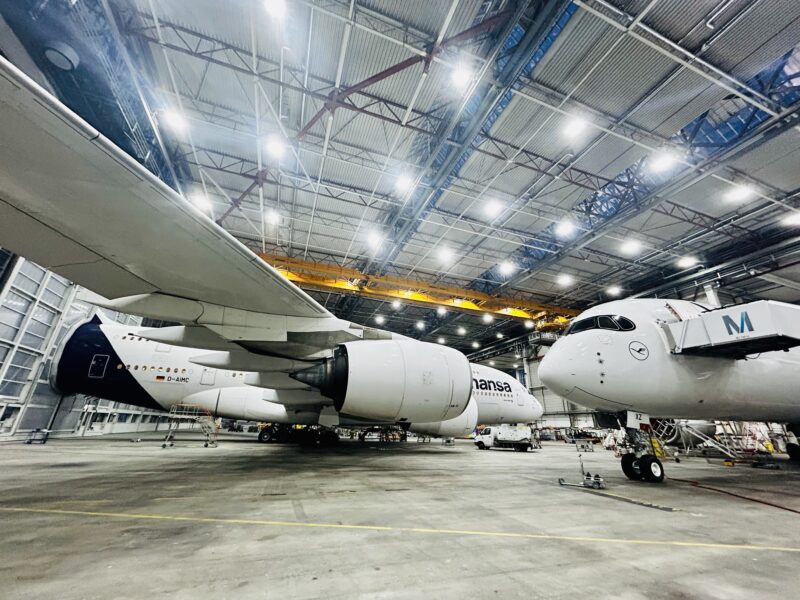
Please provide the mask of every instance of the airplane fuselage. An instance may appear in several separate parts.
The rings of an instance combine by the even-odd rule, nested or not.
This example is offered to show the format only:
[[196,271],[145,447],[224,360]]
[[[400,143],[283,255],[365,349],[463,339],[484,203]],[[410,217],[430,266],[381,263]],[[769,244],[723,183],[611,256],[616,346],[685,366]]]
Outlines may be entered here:
[[[542,382],[555,393],[581,405],[607,412],[636,411],[655,417],[702,419],[768,421],[800,423],[800,353],[797,349],[759,354],[740,359],[673,354],[661,324],[689,318],[708,308],[695,303],[677,300],[633,299],[603,304],[586,311],[576,318],[565,336],[556,342],[541,362],[539,372]],[[596,318],[590,326],[580,324],[590,318]]]

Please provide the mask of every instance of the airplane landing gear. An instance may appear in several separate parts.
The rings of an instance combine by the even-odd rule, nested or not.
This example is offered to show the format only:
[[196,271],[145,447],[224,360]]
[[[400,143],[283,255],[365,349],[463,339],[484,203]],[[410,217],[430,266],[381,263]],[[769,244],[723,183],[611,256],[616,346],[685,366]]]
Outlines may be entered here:
[[639,429],[625,428],[625,438],[623,443],[626,453],[621,456],[621,467],[624,473],[630,480],[645,481],[652,483],[659,483],[663,482],[665,475],[662,463],[656,456],[647,452],[653,449],[647,434]]

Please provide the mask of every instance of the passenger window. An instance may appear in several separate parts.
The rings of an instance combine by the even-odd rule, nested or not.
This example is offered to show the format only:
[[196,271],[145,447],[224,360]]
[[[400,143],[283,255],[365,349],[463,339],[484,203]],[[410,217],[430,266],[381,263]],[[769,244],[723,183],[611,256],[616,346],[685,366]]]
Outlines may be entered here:
[[609,316],[597,316],[597,322],[600,329],[619,330],[620,328],[616,322]]

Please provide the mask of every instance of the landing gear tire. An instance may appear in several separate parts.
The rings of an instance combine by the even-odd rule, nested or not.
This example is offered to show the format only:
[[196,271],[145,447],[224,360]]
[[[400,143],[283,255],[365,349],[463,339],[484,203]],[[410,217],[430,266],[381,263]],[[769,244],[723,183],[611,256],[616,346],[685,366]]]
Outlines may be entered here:
[[484,443],[482,442],[478,442],[476,446],[477,446],[477,449],[482,450],[484,450],[486,447]]
[[661,483],[664,479],[664,472],[663,465],[657,457],[653,455],[644,455],[639,460],[639,468],[641,472],[643,480],[652,483]]
[[800,462],[800,444],[787,443],[786,447],[790,460],[797,462]]
[[633,453],[623,454],[621,461],[621,467],[624,473],[629,479],[638,481],[642,479],[639,460]]
[[273,439],[273,431],[269,428],[262,428],[258,435],[258,441],[262,443],[270,443]]

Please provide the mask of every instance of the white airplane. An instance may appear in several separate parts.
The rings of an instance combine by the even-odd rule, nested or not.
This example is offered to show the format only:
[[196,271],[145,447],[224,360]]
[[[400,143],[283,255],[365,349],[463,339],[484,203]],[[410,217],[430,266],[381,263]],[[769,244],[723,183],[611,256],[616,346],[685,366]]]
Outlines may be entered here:
[[[574,319],[564,334],[545,355],[539,367],[540,380],[553,392],[578,404],[599,410],[604,425],[615,426],[618,418],[631,429],[638,422],[648,423],[650,417],[665,418],[764,421],[800,424],[800,351],[792,347],[799,344],[800,306],[764,301],[732,307],[720,308],[684,300],[630,299],[602,304],[585,311]],[[623,455],[623,470],[631,479],[663,480],[663,468],[658,459],[642,450],[643,445],[635,441],[637,453]],[[800,458],[800,445],[789,444],[791,458]]]
[[[215,416],[283,424],[362,427],[381,424],[396,424],[394,420],[375,421],[337,412],[334,401],[306,383],[290,378],[309,366],[296,361],[279,358],[271,361],[272,371],[264,371],[264,362],[258,362],[262,371],[253,372],[216,368],[221,364],[229,364],[227,353],[167,345],[139,337],[135,327],[103,322],[95,317],[91,321],[78,323],[65,337],[55,356],[50,374],[51,386],[63,395],[80,393],[153,409],[167,411],[179,404],[202,408]],[[509,423],[532,422],[541,416],[541,406],[516,379],[500,371],[472,363],[472,394],[463,413],[451,419],[431,422],[405,422],[404,427],[415,433],[446,437],[463,437],[472,432],[479,423]],[[263,378],[267,372],[274,387],[265,388]]]
[[[101,339],[91,357],[89,340],[82,361],[71,365],[81,385],[67,386],[70,352],[63,354],[57,379],[64,389],[113,398],[125,391],[110,389],[122,378],[141,387],[160,407],[179,400],[214,404],[216,414],[245,419],[286,417],[333,424],[336,415],[369,421],[411,424],[447,435],[456,422],[459,431],[475,427],[480,403],[490,422],[505,420],[533,421],[541,415],[541,406],[522,386],[500,372],[473,365],[457,350],[339,319],[257,256],[2,57],[0,61],[0,244],[102,296],[96,303],[112,310],[181,323],[177,326],[126,332],[110,346]],[[473,379],[491,381],[493,400],[479,403]],[[232,385],[215,385],[216,378],[227,379]]]

